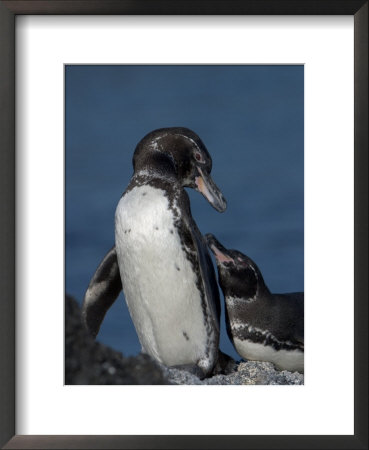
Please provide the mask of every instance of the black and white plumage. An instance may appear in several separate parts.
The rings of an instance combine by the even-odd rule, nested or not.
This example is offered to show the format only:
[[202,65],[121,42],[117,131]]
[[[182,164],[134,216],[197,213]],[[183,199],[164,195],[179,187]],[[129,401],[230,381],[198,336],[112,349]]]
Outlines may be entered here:
[[212,234],[206,235],[208,244],[215,257],[218,269],[219,282],[225,298],[227,332],[237,352],[245,359],[267,361],[274,363],[279,369],[304,372],[304,296],[303,292],[280,294],[272,294],[266,285],[258,267],[250,258],[238,251],[225,249]]
[[115,245],[105,256],[95,272],[86,291],[82,308],[82,319],[85,325],[94,338],[96,337],[106,313],[115,301],[122,290],[122,285],[119,270],[115,247]]
[[[210,177],[212,163],[210,155],[199,137],[189,129],[176,127],[156,130],[144,137],[137,146],[133,158],[134,174],[116,209],[115,222],[115,247],[117,263],[127,304],[143,350],[160,362],[168,366],[184,366],[197,368],[200,374],[205,376],[211,373],[218,359],[220,303],[218,288],[213,267],[206,243],[191,215],[189,198],[183,187],[189,187],[201,192],[214,208],[223,212],[226,207],[225,199]],[[99,285],[92,280],[84,301],[84,316],[89,317],[89,309],[97,302],[90,302],[94,286],[98,289]],[[117,281],[117,273],[108,257],[110,268],[103,269],[104,260],[97,270],[111,275],[109,279]],[[105,303],[104,297],[97,294],[100,303]],[[114,296],[110,295],[109,307]]]

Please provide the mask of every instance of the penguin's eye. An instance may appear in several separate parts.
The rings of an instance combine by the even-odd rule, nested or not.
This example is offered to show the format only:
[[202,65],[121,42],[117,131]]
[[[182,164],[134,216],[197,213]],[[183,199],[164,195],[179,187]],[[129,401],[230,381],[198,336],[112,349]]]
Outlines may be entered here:
[[201,163],[205,162],[201,154],[201,153],[196,151],[194,157],[195,155],[195,159],[199,162],[203,162]]

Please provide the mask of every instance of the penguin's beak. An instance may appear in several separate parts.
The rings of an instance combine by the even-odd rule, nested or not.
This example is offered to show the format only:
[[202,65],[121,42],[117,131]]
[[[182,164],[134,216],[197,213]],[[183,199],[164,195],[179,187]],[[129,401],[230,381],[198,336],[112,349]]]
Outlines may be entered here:
[[215,236],[209,233],[205,236],[207,243],[209,247],[213,253],[216,259],[217,263],[232,262],[234,263],[234,261],[227,253],[227,251],[220,243],[215,237]]
[[202,194],[216,210],[220,212],[224,212],[226,208],[227,204],[225,199],[219,188],[216,186],[211,177],[208,173],[197,166],[198,173],[199,175],[195,177],[196,190]]

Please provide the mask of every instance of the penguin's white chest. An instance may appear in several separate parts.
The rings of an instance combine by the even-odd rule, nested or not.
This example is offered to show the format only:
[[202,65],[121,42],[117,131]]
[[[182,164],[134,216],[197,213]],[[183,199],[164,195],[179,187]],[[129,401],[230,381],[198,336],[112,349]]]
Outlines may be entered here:
[[[169,202],[163,190],[146,185],[134,188],[122,197],[116,209],[115,222],[115,233],[117,257],[126,301],[139,338],[144,351],[166,365],[195,364],[204,353],[207,339],[201,303],[201,295],[196,285],[197,277],[190,262],[186,257],[175,223],[174,211],[169,208]],[[179,210],[173,205],[177,215]]]
[[299,350],[274,350],[271,346],[267,346],[261,343],[256,343],[246,339],[242,340],[234,338],[235,347],[238,353],[244,358],[250,360],[273,362],[279,370],[284,370],[304,372],[304,353]]

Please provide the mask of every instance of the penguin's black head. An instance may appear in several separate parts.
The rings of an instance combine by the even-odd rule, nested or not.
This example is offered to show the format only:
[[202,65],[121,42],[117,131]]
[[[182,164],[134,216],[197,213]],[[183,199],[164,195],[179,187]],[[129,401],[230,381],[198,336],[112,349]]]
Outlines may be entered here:
[[205,146],[198,136],[192,131],[186,128],[178,127],[164,128],[153,131],[148,134],[138,143],[133,156],[133,165],[135,173],[142,171],[154,172],[163,177],[173,177],[184,187],[189,187],[194,189],[201,193],[217,211],[223,212],[226,208],[226,201],[218,187],[214,183],[210,175],[212,167],[212,160]]
[[263,291],[267,290],[261,272],[255,263],[247,256],[236,250],[228,250],[220,244],[213,234],[207,234],[206,238],[208,245],[215,257],[218,270],[219,282],[225,297],[230,297],[248,299],[252,298]]

